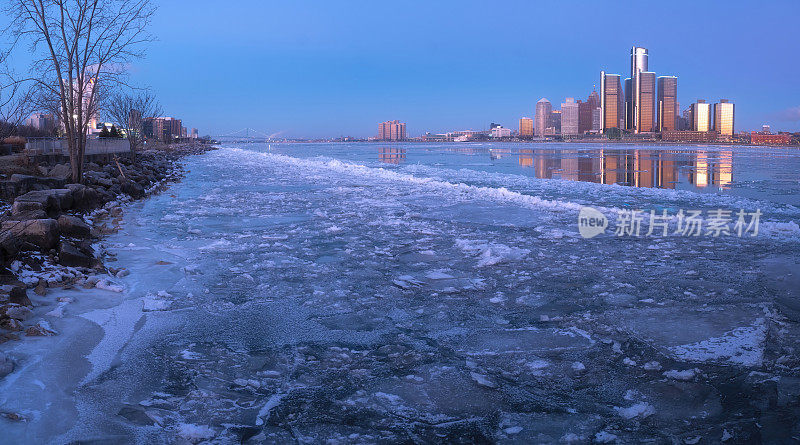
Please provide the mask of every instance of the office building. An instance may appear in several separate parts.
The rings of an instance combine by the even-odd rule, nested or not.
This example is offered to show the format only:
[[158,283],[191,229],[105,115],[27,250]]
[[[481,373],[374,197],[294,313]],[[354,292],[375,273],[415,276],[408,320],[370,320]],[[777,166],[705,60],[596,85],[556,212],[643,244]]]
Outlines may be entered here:
[[143,123],[143,133],[145,137],[162,141],[163,142],[169,142],[173,139],[182,137],[183,133],[182,120],[170,117],[146,118]]
[[593,91],[585,102],[578,101],[579,107],[579,115],[578,130],[579,134],[583,134],[593,130],[593,118],[594,110],[600,108],[600,100],[597,92]]
[[637,110],[636,132],[639,133],[655,132],[656,112],[656,77],[654,72],[645,72],[638,73],[638,87],[635,89],[638,91],[637,104]]
[[[626,80],[626,86],[625,97],[626,101],[625,112],[625,118],[626,128],[637,133],[640,132],[639,124],[644,122],[646,126],[652,127],[652,123],[648,126],[646,116],[639,116],[644,111],[648,111],[642,108],[648,105],[644,102],[655,98],[640,93],[649,85],[642,85],[642,73],[648,72],[648,49],[634,46],[631,50],[631,72],[630,81]],[[649,111],[652,116],[652,108]],[[656,89],[654,84],[652,90]],[[654,74],[651,73],[653,77],[654,83]]]
[[680,129],[678,125],[678,112],[679,106],[677,100],[677,77],[673,76],[658,76],[658,83],[657,118],[657,131],[661,132]]
[[397,120],[387,121],[379,124],[378,140],[385,141],[402,141],[406,140],[406,123],[402,123]]
[[561,134],[564,136],[577,136],[579,133],[579,104],[575,102],[575,98],[566,98],[565,102],[561,104]]
[[491,137],[494,138],[499,138],[510,137],[511,135],[511,129],[502,127],[502,126],[498,124],[494,126],[493,126],[491,130]]
[[623,129],[625,124],[624,99],[620,81],[620,76],[617,74],[608,74],[604,71],[601,71],[601,90],[600,94],[601,108],[601,132],[605,133],[608,129],[613,128]]
[[705,132],[713,130],[712,123],[711,105],[704,100],[699,100],[691,106],[692,128],[693,131]]
[[549,117],[547,126],[545,130],[545,136],[553,136],[561,134],[561,110],[553,110]]
[[552,106],[549,100],[545,98],[541,98],[536,104],[535,117],[535,136],[542,137],[545,135],[545,129],[547,128],[552,112]]
[[729,137],[734,135],[734,116],[735,106],[726,99],[720,99],[719,103],[714,104],[713,112],[714,118],[714,131],[718,133],[721,136],[725,136]]
[[41,131],[52,132],[56,129],[57,123],[55,117],[51,114],[40,113],[36,113],[31,115],[26,122],[26,126],[27,125]]
[[532,118],[524,117],[519,120],[519,136],[522,138],[529,138],[533,137],[534,133],[534,122]]

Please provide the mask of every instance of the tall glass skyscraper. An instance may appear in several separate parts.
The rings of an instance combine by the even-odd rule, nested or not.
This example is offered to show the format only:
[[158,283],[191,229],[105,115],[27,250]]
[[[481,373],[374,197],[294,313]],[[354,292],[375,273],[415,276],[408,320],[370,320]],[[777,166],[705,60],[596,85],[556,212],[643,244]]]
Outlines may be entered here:
[[624,95],[621,86],[620,75],[616,74],[608,74],[604,71],[601,71],[601,82],[600,103],[601,111],[601,130],[604,134],[608,129],[613,128],[623,129],[625,124],[624,99]]
[[699,100],[691,106],[691,113],[693,121],[692,130],[696,131],[705,132],[711,131],[713,129],[712,124],[711,105],[704,100]]
[[661,132],[671,130],[677,130],[678,107],[677,96],[677,77],[673,76],[660,76],[658,79],[658,99],[657,104],[658,120],[657,131]]
[[551,114],[552,114],[552,106],[549,100],[545,98],[541,98],[536,104],[535,117],[535,135],[542,138],[545,134],[545,130],[548,126]]
[[719,135],[726,136],[732,136],[734,132],[734,114],[735,106],[726,99],[720,99],[719,103],[714,104],[714,129]]
[[625,94],[626,98],[626,113],[625,120],[627,129],[639,132],[638,126],[641,121],[639,114],[641,112],[642,100],[640,92],[641,90],[641,73],[648,71],[648,49],[634,46],[631,50],[631,71],[630,84],[626,81],[626,90]]
[[655,129],[655,121],[656,117],[655,113],[656,93],[656,78],[655,73],[645,71],[638,74],[639,81],[638,92],[638,109],[636,127],[636,132],[653,132]]

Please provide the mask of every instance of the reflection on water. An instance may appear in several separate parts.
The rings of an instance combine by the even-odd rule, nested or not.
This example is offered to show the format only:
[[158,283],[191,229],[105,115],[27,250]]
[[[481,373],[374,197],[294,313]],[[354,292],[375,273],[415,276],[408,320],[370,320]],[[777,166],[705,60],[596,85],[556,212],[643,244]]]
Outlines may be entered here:
[[402,148],[392,147],[379,147],[379,161],[384,163],[393,164],[400,164],[406,160],[406,149]]
[[[533,168],[537,178],[548,179],[560,179],[641,187],[675,189],[682,173],[688,182],[697,187],[707,187],[712,185],[727,190],[732,182],[732,168],[733,156],[732,151],[672,150],[624,149],[564,150],[560,149],[519,149],[518,154],[518,162],[521,167]],[[492,154],[492,159],[498,158]]]

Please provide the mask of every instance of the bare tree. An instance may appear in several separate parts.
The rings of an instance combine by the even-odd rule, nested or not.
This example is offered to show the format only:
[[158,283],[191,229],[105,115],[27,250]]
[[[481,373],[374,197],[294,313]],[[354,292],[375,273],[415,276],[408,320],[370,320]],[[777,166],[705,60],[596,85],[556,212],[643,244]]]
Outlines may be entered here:
[[36,82],[50,101],[58,104],[58,115],[68,144],[73,181],[82,182],[87,135],[90,125],[99,109],[99,91],[112,85],[124,83],[126,66],[132,60],[143,56],[142,44],[151,40],[146,31],[155,10],[149,0],[9,0],[6,11],[11,23],[6,31],[15,42],[29,41],[34,58],[31,81]]
[[9,136],[13,135],[16,130],[30,114],[33,108],[31,89],[22,82],[14,80],[14,76],[11,73],[5,66],[7,54],[0,54],[0,66],[3,66],[0,72],[0,106],[0,143]]
[[151,92],[144,90],[126,94],[119,94],[112,97],[106,104],[106,113],[111,120],[117,123],[118,128],[125,130],[130,147],[132,160],[135,160],[137,151],[141,147],[144,140],[144,124],[147,119],[157,117],[162,114],[162,110],[155,97]]

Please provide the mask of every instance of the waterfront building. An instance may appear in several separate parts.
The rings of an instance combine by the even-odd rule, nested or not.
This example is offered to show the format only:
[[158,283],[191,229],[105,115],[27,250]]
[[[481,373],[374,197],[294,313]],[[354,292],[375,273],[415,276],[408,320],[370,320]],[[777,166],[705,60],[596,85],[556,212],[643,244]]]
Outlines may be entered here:
[[593,116],[594,110],[600,106],[600,100],[597,92],[593,91],[589,96],[585,102],[578,101],[579,106],[578,131],[579,134],[583,134],[593,130]]
[[621,88],[620,77],[618,74],[608,74],[604,71],[601,71],[601,90],[600,94],[601,120],[601,132],[605,133],[608,129],[613,128],[623,129],[625,124],[624,101],[623,92]]
[[579,133],[579,103],[576,103],[574,98],[566,98],[565,102],[561,104],[561,134],[565,136],[577,136]]
[[750,136],[751,138],[751,144],[756,145],[789,145],[792,139],[791,135],[787,134],[771,134],[767,132],[762,132],[760,133],[756,132],[752,132]]
[[400,122],[397,120],[396,120],[379,123],[378,140],[385,141],[402,141],[406,140],[406,123]]
[[677,77],[673,76],[658,76],[658,83],[657,118],[657,131],[661,132],[680,129],[678,123],[678,115],[679,105],[677,99]]
[[600,133],[601,129],[602,109],[598,106],[592,110],[592,122],[591,133]]
[[547,126],[545,130],[545,136],[553,136],[561,134],[561,110],[552,110],[552,111],[549,117]]
[[762,124],[762,129],[761,133],[766,134],[771,134],[771,129],[770,125],[768,125],[764,124],[763,126]]
[[[644,101],[652,101],[655,99],[647,94],[643,96],[641,93],[647,85],[642,85],[642,73],[648,72],[648,49],[635,46],[631,50],[631,72],[630,81],[626,80],[626,86],[625,97],[626,101],[625,112],[625,118],[626,128],[637,133],[641,131],[640,127],[640,123],[644,122],[646,127],[651,128],[652,122],[648,125],[645,116],[640,116],[640,113],[648,110],[642,109],[648,105]],[[652,117],[653,106],[649,110]],[[652,90],[656,89],[654,84]],[[651,73],[653,77],[654,83],[654,74]]]
[[155,118],[148,118],[143,121],[143,133],[145,137],[159,140],[163,142],[168,142],[175,138],[178,138],[182,137],[182,120],[170,117],[159,117]]
[[692,125],[692,131],[710,131],[713,129],[712,124],[711,105],[704,100],[700,99],[691,106]]
[[541,98],[536,104],[535,117],[535,136],[542,137],[545,135],[545,129],[547,128],[552,112],[552,106],[549,100],[545,98]]
[[714,118],[714,130],[720,135],[730,137],[734,135],[734,116],[735,106],[726,99],[720,99],[719,103],[714,104],[713,112]]
[[493,126],[491,130],[491,137],[494,138],[499,138],[510,137],[511,135],[511,129],[502,127],[502,126],[498,124],[494,126]]
[[637,112],[636,133],[646,133],[655,131],[656,113],[656,77],[654,72],[649,72],[646,71],[638,73],[638,83]]
[[671,130],[662,131],[662,140],[670,142],[713,142],[717,140],[717,133],[712,131],[699,131],[689,130],[685,131]]
[[533,119],[526,117],[522,117],[519,121],[519,136],[522,138],[530,138],[534,136],[534,123]]

